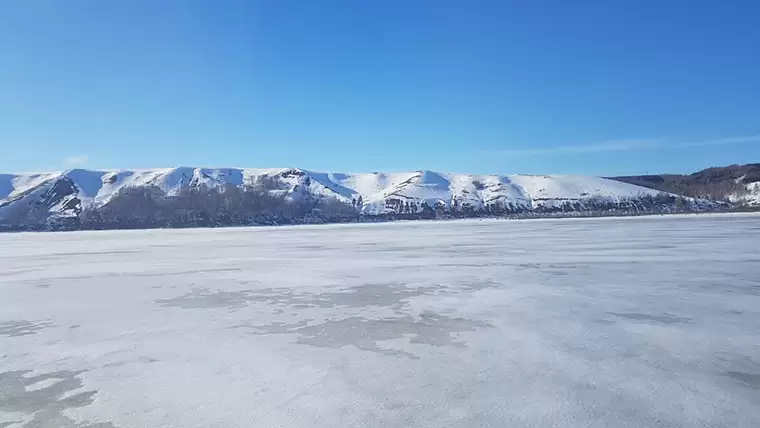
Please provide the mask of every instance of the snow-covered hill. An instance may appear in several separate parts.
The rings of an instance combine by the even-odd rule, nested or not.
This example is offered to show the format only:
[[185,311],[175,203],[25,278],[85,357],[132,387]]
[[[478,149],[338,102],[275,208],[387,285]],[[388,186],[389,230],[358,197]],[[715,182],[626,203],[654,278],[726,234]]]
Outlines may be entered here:
[[760,181],[757,181],[746,184],[743,182],[739,183],[744,186],[744,190],[741,192],[730,193],[727,198],[733,203],[754,207],[760,206]]
[[0,174],[0,223],[12,216],[29,215],[27,206],[43,206],[42,215],[38,209],[35,215],[74,216],[87,209],[107,206],[122,189],[149,186],[160,189],[169,196],[176,195],[182,188],[205,186],[216,188],[229,185],[241,187],[267,181],[270,191],[283,193],[290,199],[333,199],[355,206],[361,213],[371,215],[418,211],[423,206],[457,210],[468,209],[479,211],[495,207],[506,212],[559,209],[585,210],[603,204],[633,204],[644,198],[662,195],[658,191],[603,178],[559,175],[475,175],[418,171],[402,173],[362,173],[356,174],[316,172],[293,168],[274,169],[201,168],[180,167],[176,168],[141,170],[90,170],[76,169],[54,173]]

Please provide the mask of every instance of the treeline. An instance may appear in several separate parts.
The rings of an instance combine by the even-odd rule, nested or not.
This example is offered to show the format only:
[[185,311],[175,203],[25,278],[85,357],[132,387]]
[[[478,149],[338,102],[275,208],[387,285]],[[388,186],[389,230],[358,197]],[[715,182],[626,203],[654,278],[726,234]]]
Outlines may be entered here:
[[386,199],[385,207],[397,218],[406,218],[407,214],[415,218],[424,213],[423,218],[461,218],[487,216],[509,216],[530,213],[534,215],[588,212],[596,212],[603,213],[611,211],[624,213],[675,212],[683,212],[703,209],[698,202],[681,196],[676,196],[664,193],[653,195],[643,195],[636,198],[616,200],[612,198],[602,197],[591,197],[580,199],[533,199],[537,203],[535,207],[531,207],[521,204],[502,200],[487,202],[481,207],[457,200],[452,200],[447,204],[442,201],[437,202],[431,206],[424,202],[420,204],[396,198]]
[[101,206],[83,210],[76,220],[78,227],[84,229],[151,228],[160,227],[206,227],[263,224],[280,224],[326,222],[343,222],[358,216],[358,208],[354,205],[342,202],[333,198],[314,198],[305,193],[294,195],[280,189],[266,177],[260,177],[257,181],[240,187],[230,184],[217,187],[210,187],[203,185],[182,187],[176,194],[168,195],[158,187],[146,186],[122,188],[109,202]]

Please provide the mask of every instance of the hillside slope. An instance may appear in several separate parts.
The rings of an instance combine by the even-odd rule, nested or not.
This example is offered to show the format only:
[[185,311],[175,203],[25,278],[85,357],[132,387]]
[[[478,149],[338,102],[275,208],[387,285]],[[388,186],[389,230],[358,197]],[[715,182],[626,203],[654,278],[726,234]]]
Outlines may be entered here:
[[[11,174],[0,175],[0,224],[13,225],[40,224],[55,218],[74,218],[88,212],[108,211],[110,216],[129,217],[136,209],[146,216],[145,210],[157,210],[149,200],[160,199],[187,201],[171,209],[210,211],[210,204],[224,205],[229,212],[239,212],[245,207],[230,208],[229,200],[239,193],[257,189],[289,206],[290,215],[305,215],[318,208],[319,201],[342,204],[358,215],[414,214],[424,212],[489,212],[500,213],[542,211],[582,211],[625,207],[645,211],[655,198],[663,198],[662,192],[618,181],[593,177],[553,175],[476,175],[418,171],[402,173],[370,173],[352,174],[315,172],[295,168],[269,169],[209,168],[179,167],[162,169],[109,171],[77,169],[55,173]],[[198,189],[222,195],[214,202],[198,202],[199,196],[186,193]],[[702,202],[689,199],[690,204],[698,208]],[[264,213],[263,202],[259,201],[258,209]],[[133,196],[129,203],[124,200],[131,192]],[[136,190],[144,191],[138,197],[134,195]],[[304,209],[293,210],[294,205]]]
[[696,198],[705,198],[714,200],[727,201],[741,205],[760,206],[760,163],[742,165],[734,165],[710,168],[686,175],[671,174],[610,177],[611,179],[635,185]]

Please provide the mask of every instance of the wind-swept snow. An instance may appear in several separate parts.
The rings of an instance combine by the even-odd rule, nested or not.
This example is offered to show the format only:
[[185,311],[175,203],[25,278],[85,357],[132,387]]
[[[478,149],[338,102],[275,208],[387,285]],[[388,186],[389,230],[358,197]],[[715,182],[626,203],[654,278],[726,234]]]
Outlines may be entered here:
[[[690,427],[760,427],[760,298],[757,274],[760,270],[760,215],[704,215],[616,219],[429,222],[293,227],[80,232],[52,234],[0,234],[0,426],[8,428],[53,426],[87,428],[172,427]],[[414,182],[434,194],[448,177],[425,176]],[[348,188],[349,176],[329,179]]]

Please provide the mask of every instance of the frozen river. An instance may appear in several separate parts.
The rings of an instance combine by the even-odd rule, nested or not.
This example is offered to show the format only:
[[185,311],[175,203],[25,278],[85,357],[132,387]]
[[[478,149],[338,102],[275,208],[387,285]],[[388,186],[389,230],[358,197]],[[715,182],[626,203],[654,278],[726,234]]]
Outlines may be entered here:
[[89,232],[0,235],[0,427],[126,428],[351,427],[760,427],[760,215],[711,216],[614,219],[422,222],[302,227]]

